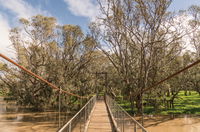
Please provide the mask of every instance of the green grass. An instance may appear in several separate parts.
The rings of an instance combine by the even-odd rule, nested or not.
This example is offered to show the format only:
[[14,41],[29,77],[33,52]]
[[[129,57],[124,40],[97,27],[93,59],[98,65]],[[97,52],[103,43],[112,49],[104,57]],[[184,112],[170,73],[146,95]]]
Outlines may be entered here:
[[174,103],[175,107],[174,109],[165,109],[163,108],[160,113],[161,114],[200,114],[200,97],[198,93],[194,91],[191,91],[191,95],[187,95],[187,96],[184,95],[184,91],[181,91],[180,93],[179,91],[178,98],[176,98]]
[[0,96],[4,96],[5,92],[4,94],[2,90],[0,90]]
[[[180,91],[177,97],[174,102],[174,106],[176,106],[172,109],[167,109],[163,106],[159,106],[161,107],[156,111],[155,110],[153,107],[154,106],[145,106],[144,109],[144,113],[147,114],[157,114],[161,115],[176,114],[200,114],[200,97],[198,93],[194,91],[191,91],[191,95],[186,96],[184,95],[184,91]],[[134,113],[131,109],[130,104],[131,106],[130,102],[122,100],[124,101],[121,101],[121,100],[117,102],[126,110],[126,111],[130,113]],[[133,110],[136,111],[136,109]]]

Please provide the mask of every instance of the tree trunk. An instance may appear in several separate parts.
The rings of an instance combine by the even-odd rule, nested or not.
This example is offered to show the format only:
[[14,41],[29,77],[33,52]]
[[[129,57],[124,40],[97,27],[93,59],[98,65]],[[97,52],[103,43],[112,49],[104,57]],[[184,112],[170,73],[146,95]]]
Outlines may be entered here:
[[131,94],[130,99],[131,107],[131,111],[134,112],[134,100]]
[[184,94],[185,94],[186,97],[187,95],[187,91],[186,89]]
[[170,91],[168,89],[166,96],[169,97],[170,97]]
[[138,95],[136,98],[136,103],[137,113],[141,115],[142,115],[142,95]]

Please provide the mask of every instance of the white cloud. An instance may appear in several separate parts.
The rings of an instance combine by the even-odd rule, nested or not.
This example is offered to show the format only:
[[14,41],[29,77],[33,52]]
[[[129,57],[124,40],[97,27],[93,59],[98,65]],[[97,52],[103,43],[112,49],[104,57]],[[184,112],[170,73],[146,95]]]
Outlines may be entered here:
[[4,53],[5,55],[10,57],[14,57],[14,53],[13,55],[11,49],[12,48],[11,43],[9,39],[9,31],[11,28],[11,27],[9,23],[15,22],[12,24],[15,26],[17,26],[18,22],[18,19],[23,17],[24,18],[29,18],[34,15],[41,14],[45,15],[49,15],[50,14],[46,11],[41,10],[39,7],[34,7],[30,4],[28,3],[24,0],[0,0],[0,7],[5,9],[11,12],[15,17],[11,19],[6,19],[9,18],[7,12],[0,12],[0,53]]
[[5,55],[12,56],[10,52],[10,47],[11,43],[9,39],[9,33],[10,27],[8,23],[8,21],[5,16],[4,16],[0,14],[0,53],[7,54]]
[[192,29],[192,28],[189,23],[192,19],[193,19],[191,15],[186,13],[182,13],[184,14],[178,15],[178,16],[173,19],[175,19],[175,23],[176,25],[174,26],[178,32],[183,32],[181,33],[185,34],[181,40],[182,40],[183,51],[188,51],[186,50],[194,51],[193,44],[191,42],[191,33],[196,32],[196,30]]
[[90,18],[92,20],[94,20],[97,15],[99,14],[99,10],[98,5],[94,3],[94,0],[64,0],[65,2],[66,3],[67,3],[69,9],[74,15],[78,16],[82,16]]
[[44,15],[49,14],[45,11],[42,11],[41,9],[37,7],[35,8],[33,7],[28,3],[23,0],[0,0],[1,6],[9,10],[16,15],[17,19],[18,18],[24,17],[22,18],[28,18],[34,15],[41,14],[46,14]]

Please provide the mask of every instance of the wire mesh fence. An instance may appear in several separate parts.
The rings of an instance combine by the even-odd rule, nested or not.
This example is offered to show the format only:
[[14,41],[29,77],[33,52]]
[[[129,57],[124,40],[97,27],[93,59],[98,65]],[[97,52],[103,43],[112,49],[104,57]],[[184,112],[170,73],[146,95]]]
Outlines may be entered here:
[[105,97],[106,103],[108,107],[108,110],[110,114],[113,121],[113,126],[112,124],[113,130],[114,130],[118,132],[147,132],[147,130],[138,122],[132,117],[120,106],[116,103],[117,102],[113,100],[110,96],[106,95]]
[[60,130],[57,131],[59,132],[84,132],[85,130],[87,121],[91,112],[96,101],[96,96],[93,96],[81,109],[78,113],[71,118]]

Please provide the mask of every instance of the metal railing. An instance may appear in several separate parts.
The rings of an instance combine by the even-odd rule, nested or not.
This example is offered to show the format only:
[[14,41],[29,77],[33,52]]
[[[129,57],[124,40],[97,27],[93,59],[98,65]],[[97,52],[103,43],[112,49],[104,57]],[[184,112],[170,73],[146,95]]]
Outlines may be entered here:
[[113,123],[112,123],[113,125],[112,126],[114,131],[119,132],[148,132],[143,126],[132,117],[120,106],[110,97],[107,94],[105,97],[106,104],[110,115]]
[[90,114],[93,108],[96,101],[96,95],[94,96],[82,107],[80,111],[69,120],[60,130],[57,131],[59,132],[84,132],[85,130],[87,125],[86,124]]

